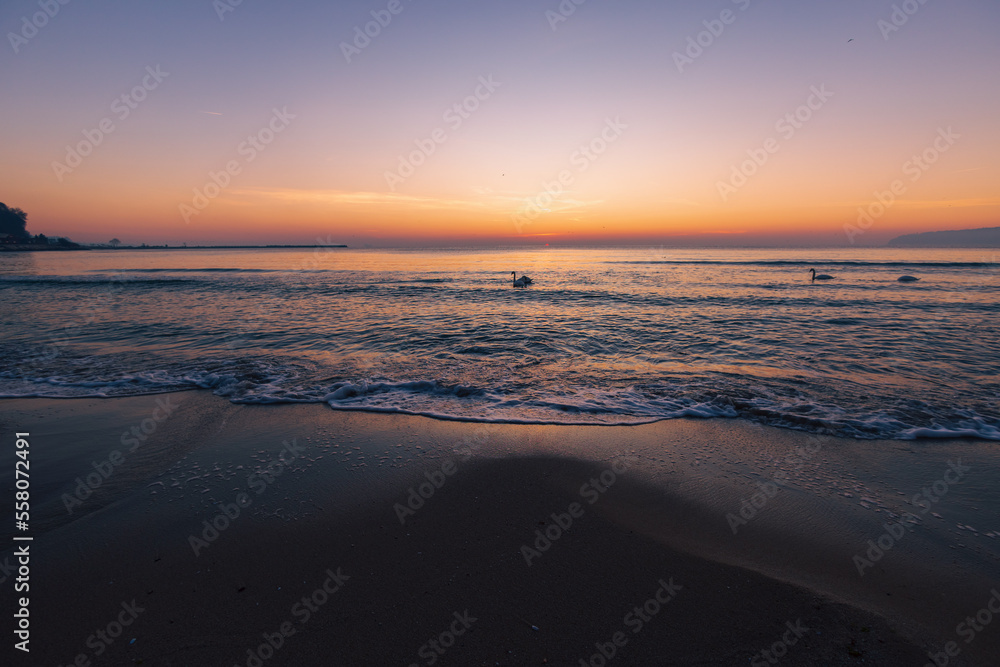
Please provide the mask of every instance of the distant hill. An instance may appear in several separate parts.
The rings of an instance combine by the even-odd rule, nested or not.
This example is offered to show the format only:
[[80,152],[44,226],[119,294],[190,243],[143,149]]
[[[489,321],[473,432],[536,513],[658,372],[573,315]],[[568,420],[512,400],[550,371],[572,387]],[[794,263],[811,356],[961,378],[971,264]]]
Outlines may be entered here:
[[963,230],[929,232],[899,236],[889,241],[888,246],[893,247],[933,247],[1000,248],[1000,227]]

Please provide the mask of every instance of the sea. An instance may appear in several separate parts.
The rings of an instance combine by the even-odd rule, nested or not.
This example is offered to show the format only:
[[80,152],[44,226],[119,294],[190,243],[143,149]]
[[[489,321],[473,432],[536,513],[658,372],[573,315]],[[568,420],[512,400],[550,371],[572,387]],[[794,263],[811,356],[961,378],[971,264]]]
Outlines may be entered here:
[[[317,403],[333,409],[404,413],[451,420],[548,424],[636,424],[676,418],[741,419],[784,428],[861,439],[975,438],[1000,441],[1000,250],[854,249],[681,249],[655,246],[598,248],[361,249],[329,247],[301,249],[162,249],[0,253],[0,397],[107,398],[201,389],[238,404]],[[511,272],[533,278],[528,288],[513,288]],[[835,278],[812,282],[810,268]],[[903,274],[919,278],[918,282],[898,282]]]

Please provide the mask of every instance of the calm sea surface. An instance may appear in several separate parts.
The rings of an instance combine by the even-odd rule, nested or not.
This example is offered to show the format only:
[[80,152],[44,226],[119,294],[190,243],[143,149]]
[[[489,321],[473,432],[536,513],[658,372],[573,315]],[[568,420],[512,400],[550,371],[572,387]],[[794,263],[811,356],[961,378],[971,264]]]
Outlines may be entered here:
[[[237,402],[323,402],[334,408],[391,411],[479,421],[621,424],[687,416],[743,418],[774,425],[860,438],[904,438],[964,435],[1000,441],[1000,250],[683,250],[655,248],[392,251],[323,248],[314,250],[203,250],[0,253],[0,396],[105,397],[204,388]],[[511,288],[511,270],[535,279],[528,289]],[[833,281],[810,283],[809,268],[836,276]],[[900,275],[918,276],[919,283],[899,283]]]

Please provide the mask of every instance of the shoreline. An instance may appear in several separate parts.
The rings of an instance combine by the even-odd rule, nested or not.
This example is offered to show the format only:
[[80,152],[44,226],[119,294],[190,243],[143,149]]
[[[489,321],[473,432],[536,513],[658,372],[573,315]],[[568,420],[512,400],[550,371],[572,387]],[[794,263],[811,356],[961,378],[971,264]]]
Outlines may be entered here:
[[[784,432],[797,433],[806,438],[828,438],[852,442],[883,443],[985,443],[1000,443],[994,432],[981,433],[965,428],[950,429],[913,426],[902,434],[909,437],[865,436],[849,436],[802,430],[785,423],[766,423],[741,415],[712,414],[677,416],[651,416],[635,417],[635,421],[604,422],[598,421],[572,421],[538,418],[533,419],[472,417],[463,415],[358,405],[332,405],[324,398],[300,399],[233,403],[245,407],[317,406],[337,412],[369,414],[375,416],[396,416],[467,425],[471,427],[482,426],[566,427],[629,428],[674,421],[708,423],[717,421],[741,424]],[[141,399],[171,394],[208,394],[231,403],[231,397],[214,395],[215,389],[193,387],[148,390],[144,393],[115,396],[71,395],[60,396],[26,395],[17,396],[0,395],[0,401],[44,400],[59,401],[101,401]]]
[[[950,664],[984,664],[1000,647],[1000,624],[985,628],[966,646],[955,626],[986,604],[1000,571],[995,524],[1000,453],[986,441],[858,441],[827,438],[734,420],[667,420],[645,425],[605,427],[497,424],[443,421],[405,415],[331,410],[325,405],[240,406],[201,391],[115,399],[2,399],[0,421],[4,429],[32,432],[35,603],[37,650],[49,660],[68,665],[82,651],[98,664],[247,664],[246,648],[287,621],[294,631],[264,664],[311,664],[322,649],[339,665],[356,660],[427,664],[419,649],[467,608],[475,620],[437,664],[577,664],[611,641],[617,664],[747,664],[799,620],[811,629],[788,648],[787,664],[922,664],[952,640],[962,651]],[[120,603],[134,599],[145,608],[127,639],[110,644],[99,658],[86,641]],[[855,560],[909,509],[919,517],[861,576]],[[949,458],[968,468],[926,515],[909,502],[923,488],[945,479]],[[347,576],[304,624],[291,602],[335,579],[339,566]],[[116,451],[124,458],[70,513],[65,498]],[[625,611],[659,594],[664,611],[641,625],[625,624]],[[250,501],[213,541],[203,524],[240,505],[240,493]],[[558,536],[547,547],[535,530]]]
[[8,245],[0,245],[0,252],[38,252],[61,251],[91,250],[94,248],[84,247],[61,247],[57,246],[49,247],[44,246],[26,247],[12,247]]

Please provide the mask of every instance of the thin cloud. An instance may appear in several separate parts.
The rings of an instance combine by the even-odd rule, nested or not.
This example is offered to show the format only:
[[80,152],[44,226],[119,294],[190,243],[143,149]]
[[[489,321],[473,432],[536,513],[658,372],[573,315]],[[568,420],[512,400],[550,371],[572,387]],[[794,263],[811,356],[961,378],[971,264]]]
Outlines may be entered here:
[[254,188],[233,191],[234,195],[271,199],[286,202],[293,202],[338,205],[381,206],[390,206],[427,209],[478,210],[488,208],[488,203],[480,201],[444,198],[414,196],[397,193],[357,191],[281,189]]

